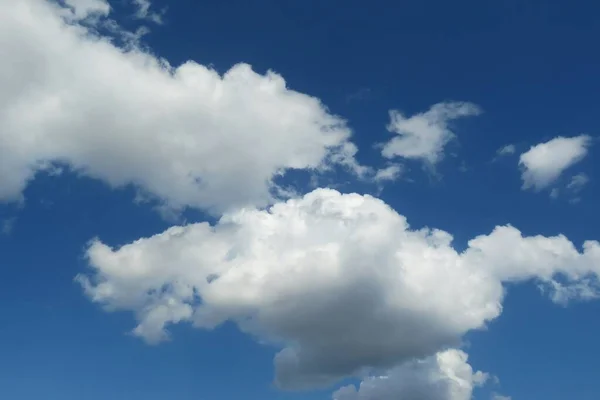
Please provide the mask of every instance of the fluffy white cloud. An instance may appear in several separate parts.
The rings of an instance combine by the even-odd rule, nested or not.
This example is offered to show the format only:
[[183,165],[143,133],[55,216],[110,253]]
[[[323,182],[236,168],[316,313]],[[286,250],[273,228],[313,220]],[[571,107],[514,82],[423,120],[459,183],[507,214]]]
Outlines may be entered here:
[[492,400],[511,400],[511,397],[497,394],[495,394],[492,396]]
[[0,0],[0,54],[8,61],[0,64],[0,200],[16,200],[28,182],[42,166],[54,161],[65,163],[81,174],[102,180],[115,187],[132,184],[153,195],[173,207],[192,206],[217,212],[245,205],[265,205],[271,201],[275,178],[290,169],[319,169],[341,164],[360,173],[361,168],[353,158],[356,148],[348,140],[351,133],[343,120],[329,113],[318,99],[289,89],[282,77],[272,72],[263,75],[255,73],[249,65],[238,64],[222,75],[207,67],[190,61],[176,67],[133,45],[127,51],[76,22],[91,13],[108,13],[108,4],[102,0],[68,0],[74,10],[43,0]]
[[200,328],[211,329],[228,320],[237,322],[242,330],[283,348],[275,358],[277,384],[286,387],[324,385],[369,367],[388,368],[411,359],[427,357],[444,348],[456,346],[467,331],[480,328],[500,314],[504,283],[538,279],[553,296],[559,283],[572,297],[584,292],[576,288],[596,281],[600,266],[600,244],[595,241],[585,242],[582,253],[565,237],[524,236],[512,226],[498,226],[488,235],[481,235],[469,241],[467,250],[459,254],[453,247],[450,233],[434,229],[410,230],[405,218],[376,198],[354,194],[343,195],[333,190],[319,189],[303,197],[276,204],[268,210],[245,209],[224,215],[216,225],[201,223],[172,228],[160,234],[114,249],[94,240],[87,252],[92,274],[78,277],[89,297],[111,309],[133,311],[138,321],[135,333],[152,343],[167,338],[166,325],[186,320]]
[[583,159],[587,154],[591,140],[589,136],[584,135],[573,137],[558,137],[544,143],[541,143],[531,147],[527,152],[521,154],[519,164],[522,170],[523,189],[528,189],[541,190],[549,186],[560,177],[563,172],[570,167]]
[[414,360],[389,370],[382,376],[371,377],[362,381],[359,388],[352,386],[345,386],[333,394],[333,400],[471,400],[474,388],[483,385],[489,375],[480,371],[474,372],[469,364],[467,354],[459,350],[451,349],[421,360]]
[[390,111],[390,122],[387,128],[389,131],[398,135],[385,144],[382,150],[382,155],[387,158],[401,157],[409,159],[416,159],[434,165],[442,159],[444,148],[455,136],[449,125],[451,121],[463,117],[479,115],[481,111],[479,107],[471,103],[459,102],[448,102],[434,105],[428,111],[407,117],[397,110]]

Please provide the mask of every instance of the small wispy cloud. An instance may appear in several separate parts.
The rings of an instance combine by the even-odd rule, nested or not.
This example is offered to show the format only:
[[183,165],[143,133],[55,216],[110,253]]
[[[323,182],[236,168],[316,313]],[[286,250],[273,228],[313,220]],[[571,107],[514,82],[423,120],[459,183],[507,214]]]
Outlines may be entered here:
[[507,145],[506,145],[497,150],[497,156],[505,156],[514,154],[516,152],[516,148],[514,144],[509,144]]
[[110,4],[105,0],[65,0],[64,3],[72,12],[71,18],[73,18],[76,20],[83,20],[90,17],[95,16],[107,16],[111,9]]
[[12,231],[14,227],[16,221],[16,217],[14,217],[3,220],[0,227],[0,233],[3,235],[9,235]]
[[567,186],[567,190],[568,189],[573,192],[576,193],[580,192],[583,188],[589,181],[589,177],[584,173],[580,173],[578,174],[573,176]]
[[581,201],[580,193],[590,180],[588,176],[584,173],[580,173],[571,177],[568,183],[561,189],[554,187],[550,192],[550,197],[554,199],[558,198],[561,193],[571,196],[568,203],[575,204]]
[[401,175],[404,169],[401,164],[391,164],[384,168],[377,170],[374,177],[375,182],[380,183],[387,181],[394,181],[398,179]]
[[362,101],[367,100],[372,97],[372,90],[369,88],[364,87],[357,90],[357,91],[353,92],[346,96],[346,102],[349,103]]
[[153,22],[160,25],[164,23],[163,19],[164,11],[158,12],[152,10],[152,5],[150,0],[132,0],[133,5],[137,8],[135,15],[136,18],[145,20]]
[[491,163],[497,162],[501,158],[513,155],[516,153],[516,146],[513,144],[508,144],[503,146],[498,149],[497,150],[492,160],[491,159]]
[[150,33],[150,29],[144,26],[139,27],[134,31],[130,31],[123,28],[115,21],[110,19],[105,21],[103,25],[105,29],[113,35],[118,38],[122,41],[124,47],[138,47],[143,37],[149,33]]
[[569,201],[570,203],[575,204],[581,202],[581,196],[579,195],[582,189],[586,186],[590,179],[585,173],[580,173],[573,176],[570,181],[565,188],[574,196]]

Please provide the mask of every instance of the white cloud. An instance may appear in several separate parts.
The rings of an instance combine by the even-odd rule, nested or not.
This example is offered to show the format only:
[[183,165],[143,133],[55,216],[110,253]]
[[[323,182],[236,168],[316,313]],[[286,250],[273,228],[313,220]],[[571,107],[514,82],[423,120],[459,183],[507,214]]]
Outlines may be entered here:
[[74,17],[79,20],[84,19],[91,15],[100,15],[104,16],[108,15],[111,9],[109,3],[105,0],[64,0],[66,5],[72,8]]
[[16,222],[16,217],[12,217],[10,218],[4,219],[0,225],[0,233],[3,235],[9,235],[13,230],[14,226]]
[[386,167],[378,170],[377,170],[373,178],[375,182],[394,181],[398,179],[402,173],[404,169],[402,165],[398,164],[391,164]]
[[497,150],[497,156],[505,156],[514,154],[516,152],[516,148],[514,144],[509,144],[507,145],[506,145]]
[[562,283],[559,278],[548,282],[546,286],[541,287],[542,291],[546,291],[549,290],[551,298],[555,303],[565,305],[573,299],[588,300],[594,300],[600,298],[600,286],[596,276],[589,277],[582,277],[576,282],[570,282],[567,284]]
[[574,193],[579,193],[583,188],[589,181],[589,177],[584,173],[580,173],[578,174],[573,176],[567,186],[567,189]]
[[474,372],[469,364],[467,354],[460,350],[450,349],[425,359],[411,361],[394,368],[381,376],[371,377],[362,381],[358,389],[352,385],[344,387],[334,393],[333,400],[471,400],[474,387],[483,386],[489,375],[480,371]]
[[457,346],[465,332],[482,327],[501,313],[503,283],[537,279],[553,297],[557,281],[574,297],[583,292],[576,287],[584,286],[593,291],[600,265],[600,243],[588,240],[580,253],[566,237],[523,236],[512,226],[498,226],[488,235],[481,235],[469,241],[467,250],[459,254],[452,246],[450,233],[434,229],[411,230],[404,217],[376,198],[354,194],[342,195],[334,190],[320,189],[299,198],[276,204],[268,210],[245,209],[225,215],[214,227],[204,223],[172,228],[161,234],[114,249],[94,240],[87,252],[92,274],[78,277],[90,299],[111,309],[132,310],[139,321],[135,333],[151,343],[167,338],[166,325],[187,320],[199,328],[211,329],[228,320],[237,322],[242,330],[283,348],[275,358],[277,384],[288,388],[327,384],[369,367],[388,368],[413,359],[430,356],[444,348]]
[[158,24],[163,24],[162,14],[154,12],[151,9],[152,4],[151,4],[150,0],[132,0],[132,2],[137,8],[135,16],[140,19],[148,20]]
[[463,117],[479,115],[481,111],[479,107],[470,103],[456,102],[434,104],[428,111],[407,117],[397,110],[390,111],[390,117],[391,121],[387,128],[391,132],[398,135],[385,144],[382,150],[382,155],[387,158],[400,157],[424,161],[432,165],[438,163],[443,157],[444,148],[455,136],[449,125],[451,121]]
[[493,400],[511,400],[511,397],[497,394],[493,394],[492,399]]
[[564,171],[581,160],[587,155],[588,147],[591,141],[590,137],[586,135],[581,135],[574,137],[558,137],[544,143],[541,143],[531,147],[527,152],[521,154],[519,164],[522,168],[523,189],[528,189],[541,190],[546,188],[556,181]]
[[570,193],[572,197],[568,200],[572,204],[578,204],[581,200],[580,193],[589,181],[589,177],[584,173],[580,173],[571,177],[571,179],[566,186],[566,190]]
[[[127,50],[122,49],[73,21],[75,14],[55,3],[42,0],[0,1],[0,53],[9,61],[0,64],[0,146],[3,150],[0,159],[0,201],[18,199],[27,183],[43,165],[56,161],[67,164],[82,175],[100,179],[115,187],[133,184],[173,207],[193,206],[217,212],[245,205],[265,205],[273,200],[274,179],[287,170],[328,168],[335,163],[364,172],[352,157],[357,148],[348,141],[351,134],[344,120],[329,113],[319,99],[288,89],[283,78],[275,73],[257,74],[248,65],[238,64],[222,75],[207,67],[191,61],[176,67],[134,46]],[[93,11],[106,13],[106,2],[99,0],[70,0],[80,18]]]

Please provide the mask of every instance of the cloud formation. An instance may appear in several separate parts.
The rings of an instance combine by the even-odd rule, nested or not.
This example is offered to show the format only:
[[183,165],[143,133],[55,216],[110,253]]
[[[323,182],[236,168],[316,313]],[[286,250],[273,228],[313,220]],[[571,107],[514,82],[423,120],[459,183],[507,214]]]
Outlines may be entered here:
[[222,75],[207,67],[191,61],[176,67],[133,44],[126,50],[115,46],[109,38],[101,37],[77,21],[91,15],[105,15],[111,10],[105,0],[68,0],[68,8],[43,0],[2,1],[0,5],[0,38],[0,52],[9,62],[0,64],[0,146],[3,150],[0,160],[0,200],[17,200],[28,183],[42,167],[54,162],[66,163],[79,174],[103,180],[113,187],[133,185],[172,207],[199,207],[216,213],[247,205],[266,205],[273,200],[277,177],[289,170],[330,168],[336,165],[363,171],[353,158],[356,148],[349,140],[351,133],[344,120],[330,113],[318,99],[289,89],[281,76],[273,72],[258,74],[247,64],[238,64]]
[[382,147],[382,155],[386,158],[391,159],[397,157],[422,161],[432,166],[438,163],[444,156],[444,148],[448,142],[455,138],[455,134],[451,129],[450,124],[453,120],[464,117],[480,115],[481,111],[479,107],[471,103],[461,102],[448,102],[435,104],[428,111],[408,117],[397,110],[390,111],[390,122],[387,129],[396,135]]
[[394,181],[398,179],[402,174],[405,168],[401,164],[397,164],[393,163],[384,168],[377,170],[373,178],[374,181],[379,183],[387,181]]
[[498,226],[489,234],[473,238],[464,252],[455,251],[450,233],[435,229],[411,230],[405,218],[380,200],[366,195],[344,194],[328,189],[318,189],[302,197],[275,204],[269,210],[245,209],[224,215],[216,225],[201,223],[171,228],[163,233],[112,249],[96,239],[86,251],[92,273],[78,277],[90,299],[112,310],[131,310],[139,323],[133,333],[154,344],[167,338],[166,325],[188,321],[199,328],[211,329],[227,321],[235,321],[243,331],[282,348],[275,358],[277,384],[282,387],[297,388],[326,385],[370,367],[389,368],[416,358],[428,357],[445,348],[457,346],[466,332],[481,328],[500,314],[504,283],[536,279],[555,299],[588,298],[588,292],[597,293],[597,275],[600,269],[600,244],[596,241],[585,242],[581,252],[565,237],[524,236],[513,226]]
[[[138,322],[132,333],[153,344],[168,339],[168,325],[187,322],[201,329],[212,329],[228,320],[237,323],[241,330],[282,349],[275,358],[276,382],[280,387],[297,388],[325,385],[369,369],[387,369],[386,375],[365,379],[359,388],[345,387],[333,395],[336,400],[410,398],[467,400],[486,375],[472,370],[463,351],[442,349],[459,345],[465,332],[481,328],[502,313],[503,283],[537,279],[555,302],[599,297],[600,243],[588,240],[580,251],[565,237],[524,236],[514,227],[504,225],[471,240],[463,253],[454,249],[450,233],[434,229],[411,230],[404,217],[376,198],[321,189],[286,202],[276,202],[277,178],[289,170],[321,170],[341,166],[377,182],[395,180],[403,170],[397,163],[376,171],[358,164],[346,121],[330,112],[318,99],[289,89],[281,76],[273,72],[258,74],[247,64],[238,64],[222,75],[192,60],[177,67],[136,46],[144,30],[132,33],[114,29],[129,45],[126,50],[115,45],[110,38],[98,36],[86,19],[107,17],[111,8],[105,0],[65,0],[66,7],[42,0],[0,1],[0,39],[0,52],[13,62],[0,64],[0,200],[16,200],[37,172],[63,163],[82,175],[100,179],[114,187],[133,185],[171,207],[195,207],[224,214],[216,225],[202,223],[173,227],[163,233],[113,249],[95,239],[86,251],[91,270],[78,278],[89,298],[110,310],[131,310]],[[479,115],[480,109],[471,103],[441,103],[422,113],[408,117],[391,110],[388,131],[398,134],[382,147],[383,157],[421,160],[432,167],[443,159],[445,146],[455,137],[450,122],[461,117]],[[524,188],[544,189],[586,154],[590,138],[584,135],[574,138],[560,138],[535,146],[521,156]],[[139,17],[161,22],[146,0],[135,0]],[[574,191],[586,184],[580,175],[567,186]],[[500,153],[515,153],[508,145]],[[275,202],[267,211],[259,208]]]
[[344,387],[334,393],[333,400],[471,400],[474,388],[484,385],[489,375],[480,371],[475,372],[469,364],[467,354],[460,350],[450,349],[424,359],[411,361],[387,371],[384,375],[366,378],[362,381],[358,389],[352,385]]
[[580,192],[585,186],[589,181],[589,177],[584,173],[580,173],[573,176],[570,181],[567,185],[567,189],[576,194]]
[[64,0],[66,5],[71,8],[73,16],[76,20],[81,20],[86,18],[91,15],[105,16],[109,14],[111,9],[110,4],[105,0]]
[[523,189],[532,189],[538,191],[546,188],[553,184],[561,175],[567,169],[582,160],[587,154],[591,139],[587,134],[574,137],[558,137],[544,143],[541,143],[531,147],[527,152],[521,154],[519,164],[522,170]]
[[162,24],[163,22],[162,14],[152,11],[151,8],[152,4],[151,4],[150,0],[131,0],[134,5],[135,5],[137,9],[135,15],[137,18],[150,21],[158,24]]
[[514,144],[509,144],[507,145],[506,145],[497,150],[497,156],[505,156],[514,154],[516,152],[516,148]]

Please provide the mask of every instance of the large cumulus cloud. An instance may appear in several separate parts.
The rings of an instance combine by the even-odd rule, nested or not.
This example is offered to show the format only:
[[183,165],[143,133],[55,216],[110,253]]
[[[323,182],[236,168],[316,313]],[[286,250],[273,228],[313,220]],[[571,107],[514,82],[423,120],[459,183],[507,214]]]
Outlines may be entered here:
[[237,322],[242,330],[281,347],[275,359],[277,384],[284,387],[302,387],[327,384],[371,367],[390,367],[412,359],[430,356],[444,348],[458,345],[465,332],[480,328],[500,314],[504,283],[537,278],[555,295],[579,296],[582,286],[593,295],[600,263],[600,244],[594,241],[586,242],[581,252],[565,237],[522,236],[515,227],[498,226],[489,234],[473,238],[463,253],[454,250],[450,233],[434,229],[411,229],[404,217],[376,198],[321,189],[299,198],[276,204],[267,210],[247,209],[224,215],[215,226],[203,223],[174,227],[160,234],[114,249],[98,241],[93,242],[87,252],[92,273],[79,277],[91,299],[109,308],[133,311],[138,321],[134,333],[152,343],[167,338],[166,325],[186,320],[202,329],[211,329],[228,320]]

